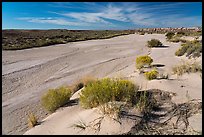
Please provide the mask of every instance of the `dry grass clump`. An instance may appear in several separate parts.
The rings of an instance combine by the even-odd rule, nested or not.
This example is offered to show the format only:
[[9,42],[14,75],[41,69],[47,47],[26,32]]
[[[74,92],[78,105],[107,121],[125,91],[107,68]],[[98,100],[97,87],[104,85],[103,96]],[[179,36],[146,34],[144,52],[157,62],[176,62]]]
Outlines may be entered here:
[[191,62],[181,62],[183,63],[176,66],[175,65],[172,69],[173,73],[178,75],[179,76],[183,75],[185,73],[191,73],[202,72],[202,66],[197,62],[189,63]]
[[104,78],[106,79],[97,80],[93,82],[88,84],[85,89],[82,90],[80,97],[80,104],[85,108],[91,108],[96,107],[100,105],[102,105],[106,103],[116,101],[120,101],[125,102],[132,103],[135,94],[138,90],[138,86],[127,80],[116,79]]
[[106,103],[105,104],[100,106],[100,109],[103,115],[106,115],[116,120],[118,120],[120,116],[122,109],[123,105],[125,105],[124,102],[115,101]]
[[156,79],[159,73],[158,72],[156,69],[154,69],[150,71],[144,73],[146,78],[149,80],[151,80]]
[[95,81],[97,79],[91,76],[86,76],[80,79],[76,82],[70,86],[68,87],[71,89],[72,93],[74,93],[79,90],[86,86],[88,84]]
[[32,113],[31,112],[28,116],[28,124],[29,128],[31,128],[37,125],[38,121],[37,122],[37,117]]
[[70,89],[68,88],[62,87],[60,87],[56,89],[49,89],[47,93],[42,96],[41,101],[43,107],[50,112],[54,112],[55,110],[68,102],[71,96],[71,92],[72,93]]
[[144,55],[145,56],[140,56],[136,58],[136,68],[139,69],[143,68],[145,65],[150,66],[153,61],[153,60],[150,56]]
[[149,41],[147,41],[147,46],[151,48],[152,47],[160,47],[164,45],[158,40],[156,39],[152,39]]

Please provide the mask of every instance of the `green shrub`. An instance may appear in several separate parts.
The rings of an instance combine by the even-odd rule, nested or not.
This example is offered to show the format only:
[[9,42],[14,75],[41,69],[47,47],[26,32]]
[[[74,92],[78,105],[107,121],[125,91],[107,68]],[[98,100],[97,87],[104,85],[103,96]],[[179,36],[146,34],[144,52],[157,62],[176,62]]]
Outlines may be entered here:
[[147,41],[147,46],[150,47],[159,47],[163,45],[159,40],[155,39],[151,39],[150,41]]
[[154,60],[150,57],[146,55],[142,56],[140,56],[136,58],[136,67],[137,69],[141,69],[142,68],[146,65],[150,66],[153,61]]
[[169,32],[165,35],[168,40],[172,39],[172,37],[176,34],[172,32]]
[[182,64],[177,65],[172,68],[173,73],[178,75],[179,76],[183,75],[185,73],[191,73],[202,72],[202,66],[197,62],[190,63],[188,62],[182,62]]
[[158,71],[155,69],[152,70],[148,72],[145,72],[145,75],[148,80],[152,80],[157,78],[158,74]]
[[42,104],[45,109],[51,112],[54,112],[55,110],[68,102],[71,96],[71,90],[67,88],[63,87],[59,87],[61,88],[53,89],[49,89],[47,93],[42,96],[41,101]]
[[136,92],[137,92],[138,88],[138,86],[134,85],[134,84],[127,80],[104,78],[106,79],[98,80],[88,84],[85,89],[82,90],[80,97],[80,104],[85,108],[91,108],[96,107],[100,105],[102,105],[106,103],[116,101],[120,101],[125,102],[132,103],[133,100]]
[[31,128],[37,125],[38,121],[37,122],[37,117],[32,113],[31,112],[28,116],[28,126]]

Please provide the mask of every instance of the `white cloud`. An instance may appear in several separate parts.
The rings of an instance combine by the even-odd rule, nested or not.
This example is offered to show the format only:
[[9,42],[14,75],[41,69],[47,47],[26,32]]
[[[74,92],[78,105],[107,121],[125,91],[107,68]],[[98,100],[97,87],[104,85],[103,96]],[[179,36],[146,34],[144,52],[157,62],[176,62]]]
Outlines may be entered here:
[[71,22],[64,19],[58,18],[53,18],[49,17],[45,18],[37,17],[38,18],[30,17],[23,17],[19,18],[15,18],[19,20],[24,20],[28,22],[41,23],[46,23],[50,24],[63,25],[78,26],[82,26],[80,25],[86,26],[87,24],[76,22]]
[[108,22],[104,20],[101,18],[100,19],[101,13],[89,13],[83,12],[85,13],[72,13],[60,14],[68,17],[70,17],[83,21],[93,23],[99,22],[108,23]]
[[169,4],[163,3],[150,5],[146,4],[141,5],[141,3],[125,3],[117,3],[119,4],[111,3],[107,4],[109,5],[105,5],[98,3],[86,3],[82,4],[82,7],[77,7],[76,4],[68,3],[64,5],[64,3],[59,3],[55,5],[57,6],[67,6],[68,10],[73,5],[75,6],[71,8],[75,8],[84,9],[83,12],[53,12],[49,11],[49,13],[57,14],[59,16],[64,16],[64,18],[21,18],[21,20],[25,20],[29,22],[41,23],[45,23],[61,25],[82,26],[92,26],[97,27],[95,26],[108,27],[115,27],[120,25],[116,23],[115,24],[110,20],[119,21],[124,23],[129,23],[133,24],[137,26],[156,27],[165,27],[188,26],[189,24],[196,25],[202,23],[201,17],[191,16],[193,17],[188,17],[184,16],[182,12],[182,7],[179,13],[175,9],[176,6],[184,6],[184,3],[167,3]]

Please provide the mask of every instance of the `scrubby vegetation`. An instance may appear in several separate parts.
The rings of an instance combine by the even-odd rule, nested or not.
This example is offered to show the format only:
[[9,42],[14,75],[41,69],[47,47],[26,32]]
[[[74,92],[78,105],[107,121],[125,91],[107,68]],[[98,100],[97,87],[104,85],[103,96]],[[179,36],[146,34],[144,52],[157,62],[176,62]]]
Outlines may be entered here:
[[49,89],[47,93],[42,96],[41,101],[43,107],[50,112],[53,112],[58,108],[62,106],[68,102],[71,96],[71,90],[68,88],[64,87],[60,87],[56,89]]
[[153,61],[154,60],[150,57],[146,55],[142,56],[140,56],[136,58],[136,67],[137,69],[141,69],[142,68],[146,65],[150,66]]
[[152,39],[149,41],[147,41],[147,46],[151,48],[152,47],[160,47],[164,45],[158,40],[156,39]]
[[199,57],[200,55],[201,52],[202,54],[202,43],[198,41],[195,40],[195,41],[184,43],[186,44],[181,44],[181,48],[178,49],[175,53],[176,56],[183,56],[186,52],[186,56],[188,57],[192,57],[190,56],[195,57]]
[[31,128],[37,125],[38,121],[37,122],[37,117],[32,113],[31,112],[28,116],[28,124],[29,128]]
[[172,39],[172,37],[176,34],[173,32],[169,32],[165,35],[167,39],[168,40]]
[[146,78],[149,80],[151,80],[156,79],[159,73],[158,72],[156,69],[154,69],[150,71],[144,73]]
[[97,79],[91,76],[86,76],[82,78],[77,81],[70,86],[68,87],[71,89],[72,93],[74,93],[79,90],[82,89],[82,88],[87,86],[87,84],[88,84],[95,81]]
[[145,35],[145,32],[141,32],[138,34],[142,35]]
[[127,80],[115,79],[106,78],[104,79],[99,80],[89,83],[86,87],[86,88],[82,90],[80,97],[80,104],[85,108],[91,108],[99,106],[109,102],[118,101],[126,102],[128,103],[132,103],[134,99],[135,95],[135,94],[138,90],[138,86]]
[[196,37],[202,36],[202,32],[200,31],[195,32],[187,31],[178,31],[177,33],[171,32],[169,32],[165,35],[167,40],[171,42],[176,42],[176,43],[180,42],[184,43],[189,42],[187,40],[183,39],[182,40],[182,36],[190,36],[195,37],[196,40]]
[[185,63],[184,60],[181,64],[177,65],[172,68],[173,73],[178,75],[179,76],[183,75],[185,73],[191,73],[202,72],[202,66],[197,62],[195,62],[191,63],[186,61]]
[[87,40],[96,39],[104,39],[122,35],[132,34],[135,32],[132,30],[103,30],[99,31],[85,30],[73,30],[57,29],[55,30],[3,30],[2,33],[2,49],[5,50],[13,50],[30,48],[37,47],[47,46],[57,44],[61,44],[71,42]]

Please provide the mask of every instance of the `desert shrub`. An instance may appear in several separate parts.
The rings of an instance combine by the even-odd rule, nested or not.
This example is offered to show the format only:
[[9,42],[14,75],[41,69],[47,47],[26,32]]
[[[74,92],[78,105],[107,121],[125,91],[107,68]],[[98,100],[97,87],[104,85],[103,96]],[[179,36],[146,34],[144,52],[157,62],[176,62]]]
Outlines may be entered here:
[[140,56],[136,58],[136,67],[137,69],[141,69],[142,68],[146,65],[150,66],[153,61],[154,60],[150,57],[146,55],[142,56]]
[[145,32],[141,32],[138,34],[142,35],[145,35]]
[[177,43],[180,42],[180,38],[176,37],[173,38],[168,41],[173,42]]
[[159,40],[155,39],[151,39],[150,41],[147,41],[147,46],[150,47],[159,47],[163,45]]
[[192,42],[188,42],[184,44],[181,44],[181,48],[178,49],[175,53],[176,56],[181,56],[185,54],[185,52],[187,57],[188,57],[192,55],[192,57],[199,57],[200,55],[201,52],[202,54],[202,47],[201,43],[200,43],[197,41],[190,41]]
[[49,89],[47,93],[42,96],[41,101],[42,104],[44,108],[50,112],[54,112],[55,110],[68,102],[71,96],[71,90],[68,88],[62,87],[60,87],[56,89]]
[[175,34],[176,33],[170,32],[169,32],[165,35],[168,40],[170,40]]
[[149,80],[151,80],[156,79],[159,73],[158,72],[156,69],[154,69],[148,72],[146,72],[144,73],[146,78]]
[[188,41],[184,39],[179,39],[180,42],[185,43]]
[[186,46],[183,47],[178,49],[175,53],[176,56],[183,56],[187,50],[189,48]]
[[185,73],[191,73],[202,72],[202,66],[197,62],[189,63],[191,62],[182,62],[181,64],[177,65],[172,68],[173,73],[178,75],[179,76],[183,75]]
[[137,92],[138,88],[139,87],[135,85],[131,82],[127,80],[116,79],[104,78],[106,79],[97,80],[93,82],[88,84],[85,89],[82,90],[80,97],[80,104],[85,108],[91,108],[99,106],[109,102],[118,101],[126,102],[130,103],[133,101],[135,93]]
[[179,31],[179,33],[178,31],[176,35],[179,37],[185,36],[186,35],[184,31]]
[[37,122],[37,117],[32,113],[31,112],[28,116],[28,126],[31,128],[37,125],[38,121]]

